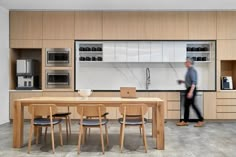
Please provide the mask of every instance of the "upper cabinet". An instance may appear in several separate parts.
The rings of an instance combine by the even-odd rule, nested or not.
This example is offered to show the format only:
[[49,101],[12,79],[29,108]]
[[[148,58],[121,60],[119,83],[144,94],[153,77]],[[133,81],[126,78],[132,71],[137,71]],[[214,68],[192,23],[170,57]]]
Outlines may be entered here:
[[75,25],[74,18],[75,20],[74,12],[66,12],[60,11],[62,12],[43,12],[43,39],[74,39],[74,29]]
[[144,12],[144,16],[145,30],[141,30],[146,32],[145,33],[146,38],[154,40],[183,40],[188,39],[188,12]]
[[218,60],[236,60],[236,55],[235,51],[236,47],[236,40],[217,40],[217,48]]
[[136,39],[142,39],[142,35],[144,32],[144,24],[142,20],[140,20],[141,18],[142,13],[140,12],[103,12],[103,39],[111,39],[116,40],[129,39],[127,40]]
[[188,12],[103,12],[103,39],[113,39],[113,40],[117,39],[140,40],[144,39],[149,40],[158,40],[156,39],[163,40],[175,40],[188,39]]
[[216,37],[216,20],[217,22],[216,17],[216,12],[189,12],[189,39],[197,40],[214,39],[215,41]]
[[217,12],[217,39],[236,39],[236,12],[231,11],[227,12],[225,11],[223,12]]
[[42,12],[32,11],[11,11],[10,14],[10,39],[42,39],[42,20],[43,22]]
[[84,40],[93,39],[102,39],[102,12],[96,12],[82,11],[80,12],[75,12],[75,39],[79,39],[81,40],[86,39]]

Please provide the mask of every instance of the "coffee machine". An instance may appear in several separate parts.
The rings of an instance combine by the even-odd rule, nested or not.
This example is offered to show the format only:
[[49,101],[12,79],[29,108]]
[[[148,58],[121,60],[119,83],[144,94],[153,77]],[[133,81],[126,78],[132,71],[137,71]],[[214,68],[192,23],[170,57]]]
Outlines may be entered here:
[[16,60],[16,74],[17,80],[16,89],[38,89],[39,87],[39,64],[37,60],[31,59],[20,59]]

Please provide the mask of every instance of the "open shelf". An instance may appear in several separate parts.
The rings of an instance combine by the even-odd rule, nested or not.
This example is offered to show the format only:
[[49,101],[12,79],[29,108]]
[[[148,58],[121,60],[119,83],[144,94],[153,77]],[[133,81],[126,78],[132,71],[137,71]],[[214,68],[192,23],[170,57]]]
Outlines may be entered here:
[[221,87],[221,91],[231,91],[236,90],[235,86],[236,88],[236,60],[221,60],[220,65],[221,63],[221,71],[220,76],[221,78],[220,85],[222,81],[222,76],[231,76],[232,78],[233,86],[233,90],[222,90],[222,89]]
[[[39,89],[41,89],[41,85],[42,79],[41,81],[42,73],[41,75],[42,59],[42,49],[10,49],[10,84],[9,86],[10,90],[15,90],[16,88],[17,79],[16,74],[16,63],[17,59],[32,59],[36,60],[38,64],[39,80]],[[31,90],[33,89],[28,89]]]

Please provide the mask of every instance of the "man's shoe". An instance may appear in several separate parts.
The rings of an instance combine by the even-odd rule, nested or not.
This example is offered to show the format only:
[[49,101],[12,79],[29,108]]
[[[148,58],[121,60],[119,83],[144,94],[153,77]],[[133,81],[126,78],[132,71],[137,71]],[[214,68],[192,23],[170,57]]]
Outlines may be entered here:
[[204,126],[204,122],[203,121],[199,121],[198,123],[193,126],[196,127],[200,127]]
[[183,121],[176,123],[177,126],[188,126],[188,123],[187,123]]

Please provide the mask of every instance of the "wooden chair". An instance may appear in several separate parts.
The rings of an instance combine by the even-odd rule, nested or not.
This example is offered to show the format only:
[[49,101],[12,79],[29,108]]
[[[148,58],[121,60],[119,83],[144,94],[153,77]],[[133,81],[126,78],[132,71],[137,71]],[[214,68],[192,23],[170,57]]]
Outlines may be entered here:
[[[68,112],[58,112],[54,114],[53,115],[54,118],[61,118],[65,119],[66,128],[67,142],[69,138],[68,139],[69,133],[71,136],[71,118],[70,117],[71,113],[68,105]],[[47,130],[47,129],[46,127],[45,134],[46,136]]]
[[144,115],[147,113],[148,109],[147,105],[145,104],[122,104],[119,109],[120,112],[122,116],[122,118],[119,118],[118,121],[121,125],[120,130],[120,148],[121,152],[123,151],[124,135],[124,130],[126,126],[138,126],[140,127],[142,131],[143,141],[145,147],[145,151],[147,154],[147,147],[146,134],[144,125],[147,121],[148,120],[144,118]]
[[[106,112],[106,108],[101,104],[85,104],[77,107],[77,112],[78,112],[80,116],[80,120],[79,122],[80,128],[78,142],[78,154],[80,153],[80,149],[82,134],[85,136],[85,129],[89,128],[93,128],[96,127],[100,128],[100,133],[102,149],[103,155],[104,153],[104,142],[103,135],[102,126],[105,126],[106,138],[106,143],[108,146],[109,142],[108,135],[108,131],[107,127],[108,119],[106,119],[106,116],[102,117]],[[87,119],[87,117],[93,117],[93,119]]]
[[[54,136],[54,125],[60,124],[58,125],[59,127],[60,143],[61,147],[63,145],[62,134],[61,124],[62,120],[60,119],[53,119],[52,115],[56,113],[56,105],[52,104],[31,104],[29,107],[29,111],[31,114],[31,119],[30,132],[28,144],[28,154],[29,152],[30,154],[32,137],[34,129],[36,130],[36,144],[38,144],[39,133],[39,129],[43,127],[50,127],[51,133],[51,137],[52,149],[53,153],[55,153]],[[48,117],[49,114],[49,119]],[[44,118],[45,117],[47,118]]]

